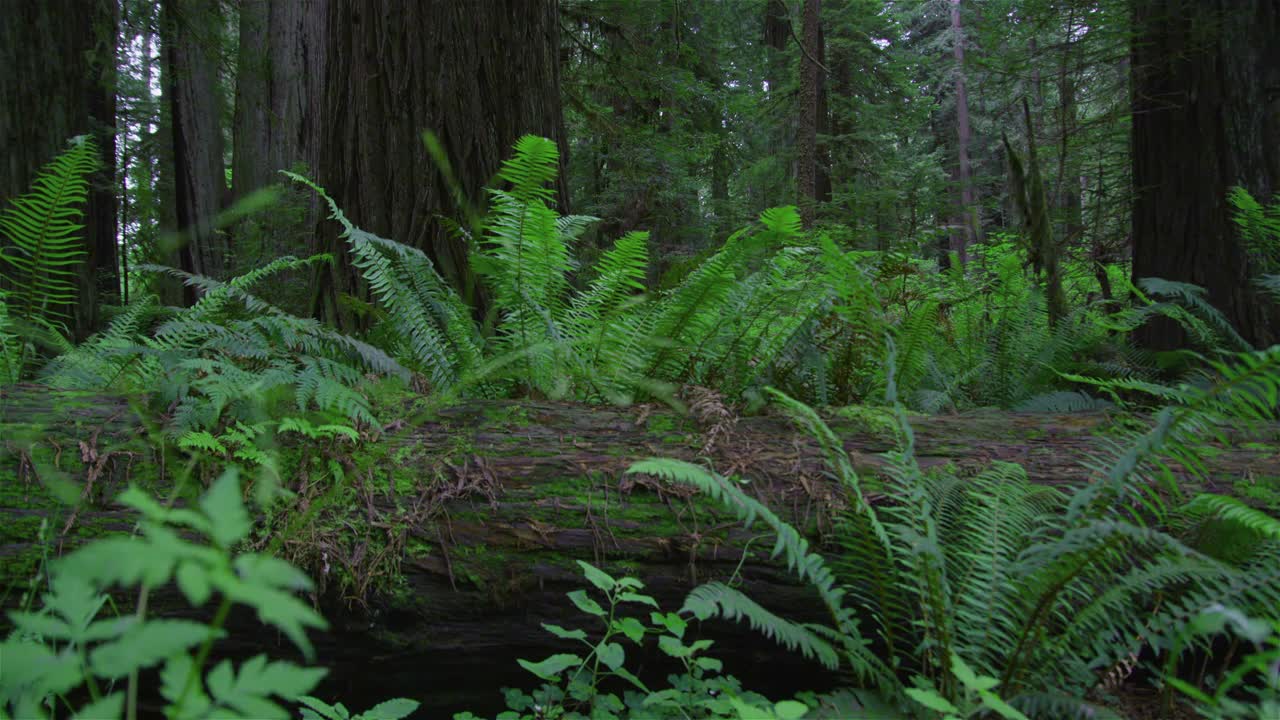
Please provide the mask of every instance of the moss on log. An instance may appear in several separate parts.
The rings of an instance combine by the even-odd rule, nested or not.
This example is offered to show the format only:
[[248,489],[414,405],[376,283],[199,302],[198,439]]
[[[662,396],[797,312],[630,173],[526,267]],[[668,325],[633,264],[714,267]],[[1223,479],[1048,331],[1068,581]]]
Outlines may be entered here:
[[[817,446],[782,417],[770,414],[737,418],[723,411],[690,418],[658,407],[611,408],[536,401],[487,401],[456,406],[382,428],[358,447],[342,442],[287,448],[297,502],[266,519],[273,529],[291,528],[281,544],[285,555],[304,565],[325,589],[319,599],[336,628],[318,645],[323,663],[379,667],[392,676],[406,656],[465,669],[468,657],[492,670],[492,652],[535,655],[551,646],[540,622],[578,623],[563,593],[582,586],[578,559],[640,578],[660,601],[675,609],[695,583],[734,576],[767,606],[801,617],[817,613],[816,599],[767,556],[772,545],[687,489],[622,473],[633,461],[653,455],[707,461],[720,472],[750,478],[749,490],[819,542],[843,504],[842,493],[826,472]],[[0,556],[5,587],[21,589],[46,551],[36,534],[45,519],[53,553],[98,534],[129,528],[130,520],[109,502],[130,481],[165,490],[174,451],[151,444],[127,398],[97,398],[75,404],[42,390],[19,388],[2,393],[5,429],[0,469]],[[997,460],[1020,463],[1036,483],[1069,484],[1089,481],[1082,459],[1101,450],[1101,437],[1112,421],[1104,414],[1053,416],[980,411],[962,415],[913,418],[918,460],[925,469],[949,464],[971,473]],[[883,410],[857,408],[834,412],[828,418],[860,472],[873,479],[883,462],[878,454],[896,447],[894,427]],[[1280,478],[1280,460],[1271,447],[1246,445],[1222,449],[1208,464],[1214,479],[1225,484],[1244,476]],[[758,642],[733,649],[746,657],[760,650]],[[37,476],[36,468],[56,468],[55,477]],[[396,414],[412,416],[411,399]]]

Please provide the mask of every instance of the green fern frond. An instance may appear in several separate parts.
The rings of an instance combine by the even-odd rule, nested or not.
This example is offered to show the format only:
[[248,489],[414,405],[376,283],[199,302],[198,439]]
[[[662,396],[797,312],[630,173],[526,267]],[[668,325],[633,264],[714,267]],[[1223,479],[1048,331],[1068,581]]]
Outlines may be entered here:
[[0,230],[6,242],[0,243],[0,274],[9,291],[6,300],[9,322],[66,333],[63,321],[70,318],[69,309],[77,299],[76,274],[87,253],[80,222],[89,191],[89,178],[100,166],[97,144],[88,135],[72,139],[68,148],[37,174],[30,192],[14,199],[0,213]]
[[1204,512],[1245,527],[1260,535],[1276,540],[1280,540],[1280,520],[1264,512],[1248,506],[1236,498],[1212,494],[1200,494],[1185,508],[1189,513]]
[[803,657],[817,660],[829,669],[835,670],[840,664],[837,652],[830,644],[805,626],[794,623],[767,610],[739,591],[718,582],[708,582],[692,590],[686,598],[680,612],[691,614],[699,620],[717,617],[736,622],[745,617],[752,629],[792,651],[799,650]]

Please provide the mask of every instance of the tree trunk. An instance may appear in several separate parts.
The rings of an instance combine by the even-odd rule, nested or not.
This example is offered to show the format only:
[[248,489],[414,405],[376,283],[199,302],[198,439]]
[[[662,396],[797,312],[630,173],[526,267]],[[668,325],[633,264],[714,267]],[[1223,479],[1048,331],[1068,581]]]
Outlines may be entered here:
[[810,227],[814,222],[817,198],[817,133],[819,110],[819,88],[821,71],[817,58],[820,42],[820,0],[804,0],[802,14],[802,39],[798,104],[797,164],[796,174],[799,210],[804,227]]
[[72,335],[81,340],[100,326],[100,305],[120,301],[117,243],[117,189],[115,185],[115,76],[118,10],[115,0],[99,0],[88,4],[71,0],[6,0],[0,19],[0,104],[0,142],[4,143],[0,165],[0,204],[27,192],[40,169],[65,149],[68,138],[91,133],[99,145],[103,170],[92,178],[89,200],[83,217],[86,259],[78,276],[78,302],[69,314],[73,318]]
[[[224,277],[228,250],[224,241],[215,234],[217,216],[222,208],[226,191],[220,106],[217,85],[219,58],[218,38],[222,31],[219,5],[201,0],[165,0],[162,19],[162,37],[166,42],[165,55],[173,140],[176,218],[183,245],[178,249],[180,269],[217,278]],[[188,303],[194,299],[193,290],[187,287],[185,293]]]
[[954,179],[957,184],[958,202],[958,217],[952,224],[950,250],[956,253],[962,263],[967,261],[967,249],[971,244],[980,240],[980,227],[977,191],[972,178],[972,167],[969,150],[972,135],[968,105],[965,62],[965,38],[961,15],[961,0],[951,0],[950,20],[953,39],[953,55],[955,63],[955,83],[957,123],[957,167]]
[[[1247,341],[1264,347],[1280,341],[1280,315],[1252,285],[1256,272],[1233,224],[1226,194],[1231,186],[1241,185],[1260,200],[1269,200],[1280,188],[1280,42],[1280,5],[1272,0],[1133,0],[1132,95],[1133,182],[1136,195],[1133,212],[1134,278],[1155,277],[1191,283],[1207,288],[1209,302],[1224,313]],[[1184,346],[1186,338],[1176,324],[1162,318],[1139,329],[1136,336],[1143,346],[1160,351]]]
[[314,173],[319,163],[325,71],[325,28],[330,0],[241,0],[239,24],[240,41],[237,66],[232,185],[234,198],[242,198],[251,191],[282,181],[276,171],[302,165],[308,173]]
[[[439,217],[458,217],[465,225],[467,212],[452,200],[458,193],[475,207],[484,204],[483,190],[520,136],[531,133],[555,139],[561,148],[560,210],[568,208],[568,192],[564,177],[567,149],[560,103],[559,51],[560,31],[557,0],[426,0],[404,3],[387,0],[348,0],[330,3],[324,108],[323,153],[318,168],[319,180],[355,224],[363,229],[424,250],[471,303],[482,305],[469,267],[467,243],[448,231]],[[425,129],[435,133],[447,155],[459,187],[451,188],[424,148],[421,136]],[[349,265],[341,265],[330,278],[323,305],[336,308],[336,297],[356,286]],[[334,245],[335,257],[345,257]]]

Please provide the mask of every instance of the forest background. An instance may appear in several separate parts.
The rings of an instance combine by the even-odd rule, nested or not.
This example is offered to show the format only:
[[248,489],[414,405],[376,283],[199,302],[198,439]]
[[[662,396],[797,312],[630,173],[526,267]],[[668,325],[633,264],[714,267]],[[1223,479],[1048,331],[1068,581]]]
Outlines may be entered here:
[[[1116,682],[1159,677],[1160,708],[1172,711],[1175,689],[1218,718],[1278,708],[1280,501],[1274,431],[1280,370],[1280,6],[1269,0],[430,0],[9,0],[0,19],[0,139],[0,380],[7,494],[5,583],[23,589],[4,652],[29,653],[36,673],[0,678],[0,706],[16,713],[89,699],[108,716],[137,716],[139,673],[155,665],[169,716],[281,711],[258,702],[273,694],[333,719],[346,713],[304,695],[320,678],[289,664],[202,667],[233,603],[252,605],[310,660],[307,632],[325,623],[295,592],[315,589],[299,564],[351,607],[381,603],[428,629],[376,638],[430,656],[444,608],[464,597],[492,611],[496,567],[528,598],[580,570],[611,608],[571,593],[575,608],[608,620],[598,641],[553,624],[555,638],[587,642],[589,654],[520,665],[548,683],[531,695],[507,694],[511,712],[673,713],[744,718],[736,683],[683,632],[691,618],[743,618],[789,649],[856,679],[854,695],[771,704],[744,690],[740,699],[779,717],[891,707],[903,716],[1055,717],[1116,711]],[[733,518],[708,530],[742,556],[724,575],[776,591],[762,566],[779,557],[829,614],[830,627],[777,616],[719,577],[694,589],[678,612],[615,625],[616,606],[655,603],[634,580],[587,566],[584,547],[503,549],[502,532],[527,538],[591,517],[594,471],[537,475],[585,456],[607,466],[656,443],[676,459],[631,464],[620,512],[657,513],[613,531],[661,544],[686,533],[662,502],[679,485]],[[922,470],[913,424],[931,444],[954,415],[972,427],[960,460],[991,451],[991,466]],[[687,673],[655,693],[624,669],[619,640],[652,637]],[[149,592],[172,578],[191,605],[222,598],[212,625],[146,617]],[[775,417],[788,416],[813,445],[785,472],[749,460],[783,442]],[[120,500],[144,517],[130,536],[99,539],[89,518],[127,483]],[[89,625],[112,585],[140,585],[136,625]],[[800,486],[835,523],[815,526],[770,504]],[[452,509],[490,531],[451,557]],[[407,575],[444,558],[428,605],[416,605]],[[732,534],[739,521],[764,523],[777,541],[771,556]],[[667,560],[639,553],[606,569],[663,578]],[[67,484],[61,443],[92,420],[76,474]],[[846,452],[849,441],[893,449],[870,469]],[[47,565],[52,517],[75,552]],[[769,475],[748,490],[705,465]],[[1014,412],[1076,415],[1047,431]],[[604,683],[630,681],[648,694],[620,699]],[[626,412],[629,440],[609,435],[606,420]],[[505,452],[517,468],[498,478],[487,463]],[[586,517],[545,507],[585,501]],[[244,681],[261,671],[289,692]],[[128,692],[97,692],[128,674]]]

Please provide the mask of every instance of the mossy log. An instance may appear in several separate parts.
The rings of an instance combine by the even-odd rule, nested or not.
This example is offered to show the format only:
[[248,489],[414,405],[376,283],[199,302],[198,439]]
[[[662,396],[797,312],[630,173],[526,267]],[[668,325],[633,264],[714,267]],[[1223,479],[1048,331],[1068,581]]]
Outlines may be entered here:
[[[677,609],[688,590],[701,581],[738,577],[750,595],[790,616],[817,617],[816,598],[767,557],[772,544],[685,488],[622,472],[637,459],[654,456],[701,460],[721,472],[750,478],[748,489],[819,543],[843,504],[842,493],[826,471],[816,444],[783,417],[771,414],[738,418],[713,403],[698,408],[701,418],[651,406],[611,408],[538,401],[486,401],[437,410],[424,417],[390,423],[357,447],[343,443],[289,449],[294,475],[287,481],[299,497],[289,512],[271,517],[272,528],[292,527],[282,546],[286,555],[305,566],[325,589],[318,598],[335,628],[317,644],[322,662],[336,668],[334,693],[357,693],[343,681],[395,691],[398,678],[432,675],[435,687],[463,687],[479,672],[490,687],[524,682],[513,657],[538,657],[556,647],[539,623],[582,624],[564,593],[584,585],[576,560],[640,578],[666,608]],[[6,587],[22,586],[43,554],[36,532],[46,518],[54,552],[102,533],[129,528],[130,519],[109,501],[130,480],[163,489],[177,457],[172,448],[152,444],[126,398],[94,398],[86,405],[28,388],[2,393],[5,426],[0,507],[0,555]],[[1112,420],[1100,413],[1056,416],[989,412],[913,418],[918,462],[927,469],[948,464],[972,473],[996,460],[1020,463],[1034,482],[1066,485],[1090,480],[1083,461],[1102,450],[1101,436]],[[859,470],[872,480],[884,461],[878,455],[897,446],[887,412],[864,408],[831,414],[829,420]],[[1208,464],[1215,482],[1228,483],[1245,476],[1280,478],[1280,460],[1271,447],[1246,445],[1222,449]],[[761,666],[769,647],[746,634],[719,634],[719,643],[747,667]],[[37,477],[36,468],[56,468],[63,478]],[[333,493],[333,471],[341,466],[344,486]],[[69,510],[48,487],[80,503]],[[413,416],[408,400],[400,415]]]

